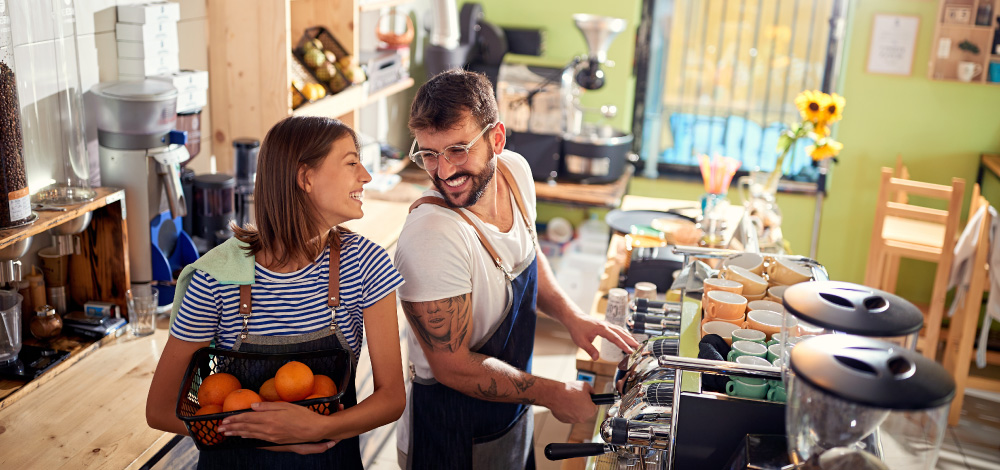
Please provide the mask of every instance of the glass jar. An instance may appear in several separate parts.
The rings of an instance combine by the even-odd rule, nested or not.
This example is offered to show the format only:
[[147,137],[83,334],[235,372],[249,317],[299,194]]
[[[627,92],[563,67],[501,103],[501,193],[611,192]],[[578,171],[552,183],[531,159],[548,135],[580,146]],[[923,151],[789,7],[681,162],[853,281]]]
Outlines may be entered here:
[[[96,193],[90,188],[90,169],[83,125],[83,105],[79,59],[76,37],[76,14],[72,0],[53,0],[49,20],[54,32],[52,65],[56,68],[56,92],[54,96],[59,118],[55,120],[53,133],[44,137],[53,141],[62,161],[56,164],[52,176],[54,183],[37,191],[33,197],[35,202],[46,204],[63,205],[76,204],[92,200]],[[31,114],[37,119],[52,120],[51,113],[38,112]],[[31,107],[35,106],[41,101],[37,99]]]
[[63,324],[62,319],[53,307],[48,305],[43,305],[36,310],[35,316],[32,320],[29,328],[33,336],[40,340],[50,339],[60,334]]
[[32,216],[23,151],[24,147],[19,100],[14,60],[14,48],[11,31],[11,19],[7,2],[0,2],[0,229],[24,225],[31,222]]

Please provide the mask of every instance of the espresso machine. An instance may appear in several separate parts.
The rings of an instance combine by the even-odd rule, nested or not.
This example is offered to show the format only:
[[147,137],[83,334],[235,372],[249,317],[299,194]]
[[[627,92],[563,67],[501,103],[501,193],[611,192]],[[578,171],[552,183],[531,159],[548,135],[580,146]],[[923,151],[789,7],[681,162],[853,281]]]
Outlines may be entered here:
[[170,82],[147,79],[138,81],[119,81],[99,83],[90,90],[96,98],[99,149],[102,184],[123,188],[128,212],[127,223],[131,283],[148,283],[159,281],[161,307],[170,304],[173,298],[172,276],[183,266],[197,259],[197,252],[190,237],[182,228],[181,218],[186,214],[186,202],[180,179],[180,165],[190,157],[186,144],[186,133],[176,130],[177,115],[176,106],[178,92]]

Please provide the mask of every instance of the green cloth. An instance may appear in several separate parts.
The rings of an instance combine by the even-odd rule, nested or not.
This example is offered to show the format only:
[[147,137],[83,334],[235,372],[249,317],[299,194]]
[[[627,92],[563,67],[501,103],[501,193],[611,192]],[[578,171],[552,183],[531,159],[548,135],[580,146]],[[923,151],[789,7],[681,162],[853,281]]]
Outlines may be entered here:
[[253,285],[255,274],[255,257],[243,248],[249,245],[232,237],[208,252],[203,256],[184,267],[178,277],[171,311],[170,322],[171,326],[176,317],[186,290],[196,270],[201,270],[210,275],[223,285]]

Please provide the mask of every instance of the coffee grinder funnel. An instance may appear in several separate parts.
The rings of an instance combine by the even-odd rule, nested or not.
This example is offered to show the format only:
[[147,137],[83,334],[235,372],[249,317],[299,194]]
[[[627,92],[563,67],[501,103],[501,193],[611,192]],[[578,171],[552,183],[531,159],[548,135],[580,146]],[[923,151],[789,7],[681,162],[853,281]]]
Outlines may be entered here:
[[608,48],[615,37],[625,29],[626,23],[624,19],[585,14],[574,14],[573,18],[576,25],[583,35],[588,46],[588,56],[591,61],[596,60],[599,64],[606,61]]

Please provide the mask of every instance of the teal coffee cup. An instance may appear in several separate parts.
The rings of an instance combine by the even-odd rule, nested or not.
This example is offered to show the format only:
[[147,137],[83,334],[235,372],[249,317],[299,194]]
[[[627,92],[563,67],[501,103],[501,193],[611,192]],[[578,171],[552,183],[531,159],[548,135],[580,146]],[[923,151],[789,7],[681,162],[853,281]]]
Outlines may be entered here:
[[731,333],[733,341],[747,341],[764,344],[766,340],[766,334],[762,331],[750,329],[737,329]]
[[[762,366],[770,366],[773,364],[762,358],[754,356],[741,356],[736,358],[734,362],[740,364]],[[762,378],[739,377],[738,379],[745,384],[756,385],[763,384],[766,382],[770,382]],[[734,381],[738,378],[734,376],[728,376]]]
[[[783,403],[787,401],[787,393],[786,389],[782,386],[774,386],[769,388],[766,394],[767,401],[781,402]],[[728,392],[728,386],[727,389]]]
[[726,395],[746,398],[761,399],[765,398],[768,393],[768,386],[766,383],[756,384],[749,384],[743,381],[745,378],[734,378],[727,383],[726,388]]
[[781,357],[782,351],[782,344],[772,344],[767,347],[767,352],[766,359],[771,362]]
[[747,341],[733,341],[732,348],[727,356],[727,360],[731,362],[742,356],[753,356],[762,358],[766,358],[768,350],[763,344]]

